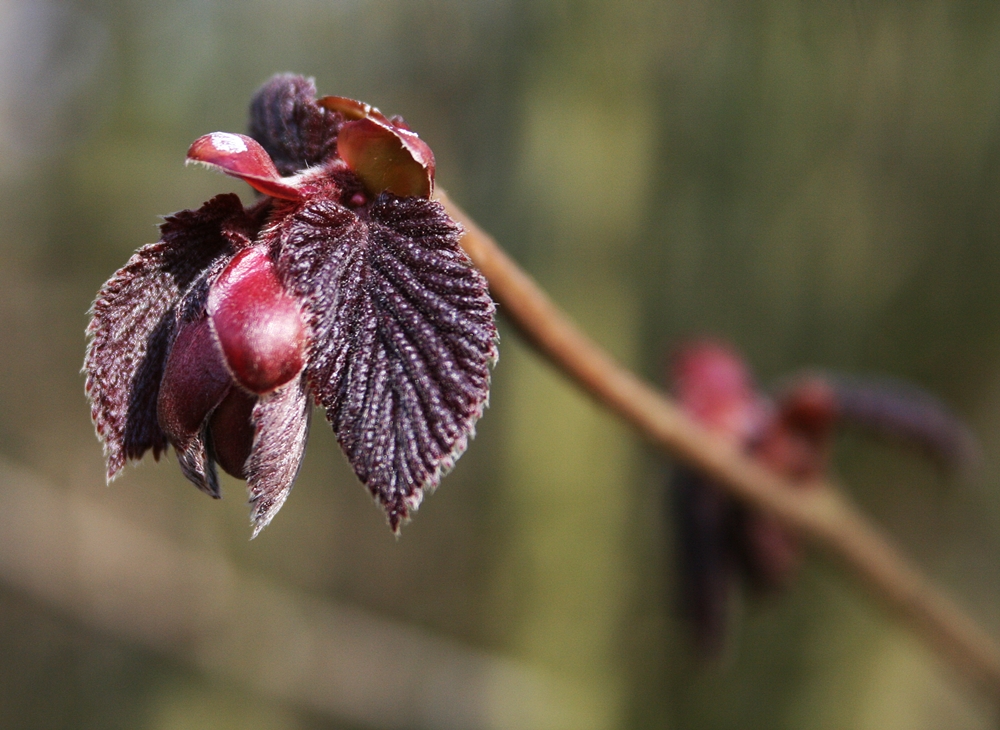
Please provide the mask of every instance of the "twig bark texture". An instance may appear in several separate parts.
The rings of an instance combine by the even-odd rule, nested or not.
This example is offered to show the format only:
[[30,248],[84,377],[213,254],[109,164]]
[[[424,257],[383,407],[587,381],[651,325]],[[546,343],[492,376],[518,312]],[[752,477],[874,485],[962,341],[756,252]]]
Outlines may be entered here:
[[814,544],[842,561],[889,607],[912,626],[934,650],[995,699],[1000,701],[1000,646],[950,598],[919,572],[834,483],[825,480],[808,489],[798,488],[759,466],[756,462],[688,417],[665,395],[639,379],[586,336],[482,229],[439,190],[436,196],[467,230],[461,245],[489,280],[491,292],[506,316],[539,352],[587,393],[638,429],[646,438],[680,460],[712,476],[734,496],[771,513]]

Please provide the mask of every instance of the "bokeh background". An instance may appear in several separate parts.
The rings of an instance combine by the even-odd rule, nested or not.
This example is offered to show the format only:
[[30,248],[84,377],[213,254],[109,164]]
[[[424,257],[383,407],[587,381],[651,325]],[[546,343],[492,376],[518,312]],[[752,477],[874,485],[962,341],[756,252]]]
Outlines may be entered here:
[[222,502],[210,501],[183,479],[172,457],[143,463],[106,487],[80,375],[88,308],[98,287],[139,245],[156,239],[159,216],[241,187],[235,180],[182,165],[188,143],[208,131],[243,131],[249,95],[273,72],[314,75],[321,93],[358,97],[405,117],[437,153],[439,183],[499,240],[595,338],[645,377],[660,382],[667,354],[683,338],[711,332],[745,350],[763,384],[808,366],[905,377],[941,395],[983,440],[983,468],[965,480],[946,479],[913,454],[848,436],[838,443],[836,468],[854,496],[915,560],[992,631],[1000,630],[1000,5],[975,0],[734,1],[712,0],[0,0],[0,725],[31,729],[610,728],[986,728],[998,715],[837,566],[814,555],[790,592],[743,605],[730,654],[718,664],[699,663],[677,614],[672,529],[663,504],[668,462],[560,378],[501,320],[502,342],[490,406],[468,453],[397,539],[353,476],[322,417],[315,418],[303,472],[279,518],[251,543],[243,485],[227,478]]

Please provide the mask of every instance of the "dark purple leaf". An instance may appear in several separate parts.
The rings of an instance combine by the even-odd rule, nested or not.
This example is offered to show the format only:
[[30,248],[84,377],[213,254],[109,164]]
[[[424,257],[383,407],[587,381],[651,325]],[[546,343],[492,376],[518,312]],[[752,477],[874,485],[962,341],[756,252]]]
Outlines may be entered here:
[[281,175],[287,176],[311,166],[320,165],[335,154],[337,129],[342,117],[319,106],[315,99],[316,91],[313,80],[290,74],[281,74],[273,77],[259,89],[251,101],[249,134],[260,143],[269,154]]
[[829,375],[828,379],[835,391],[839,415],[845,424],[863,428],[880,437],[916,446],[947,468],[959,470],[974,468],[981,461],[981,448],[977,439],[968,427],[940,400],[912,384],[897,380]]
[[307,438],[311,405],[304,379],[300,378],[283,387],[258,399],[252,414],[254,429],[253,448],[246,462],[245,470],[252,511],[253,534],[254,538],[268,524],[284,503],[299,471]]
[[746,505],[738,504],[734,508],[733,525],[731,540],[735,556],[750,587],[758,591],[770,591],[786,587],[797,574],[803,559],[803,548],[801,540],[784,525],[771,515]]
[[679,466],[673,474],[670,492],[675,521],[677,560],[679,575],[679,599],[681,613],[691,625],[698,651],[706,657],[718,657],[725,645],[734,589],[733,582],[734,567],[729,544],[733,506],[731,500],[702,474]]
[[90,341],[83,369],[87,372],[86,389],[96,430],[104,445],[109,480],[115,477],[128,459],[138,459],[150,448],[157,459],[167,446],[167,439],[157,422],[157,400],[161,377],[174,329],[174,309],[184,292],[214,260],[233,253],[233,236],[255,237],[255,220],[246,213],[237,195],[227,194],[214,198],[197,211],[186,210],[167,218],[161,228],[161,241],[142,247],[101,289],[91,309],[92,318],[87,331]]
[[359,478],[385,508],[394,531],[419,504],[424,490],[433,489],[465,448],[488,398],[489,367],[496,358],[494,307],[485,280],[458,246],[459,229],[436,203],[417,198],[399,198],[386,194],[377,199],[363,222],[329,200],[315,200],[304,206],[286,222],[278,268],[288,287],[307,303],[314,340],[306,372],[313,390]]

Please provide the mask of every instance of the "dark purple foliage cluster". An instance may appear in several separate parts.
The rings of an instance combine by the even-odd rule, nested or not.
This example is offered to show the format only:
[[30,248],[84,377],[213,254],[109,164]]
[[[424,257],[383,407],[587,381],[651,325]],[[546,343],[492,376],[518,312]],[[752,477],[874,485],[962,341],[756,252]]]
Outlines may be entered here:
[[313,401],[321,406],[354,470],[386,512],[395,531],[465,449],[488,399],[490,368],[497,357],[494,307],[483,278],[459,246],[460,228],[433,199],[434,160],[430,149],[398,118],[388,118],[367,104],[339,97],[317,97],[312,81],[282,74],[263,85],[251,102],[250,136],[217,132],[200,138],[190,147],[188,158],[244,180],[263,195],[248,208],[233,194],[218,195],[200,208],[170,215],[161,227],[161,240],[143,247],[102,287],[93,306],[85,368],[94,424],[104,444],[109,480],[130,460],[174,447],[184,475],[209,495],[220,496],[216,465],[248,483],[255,535],[272,519],[288,495],[301,464]]
[[[708,429],[742,449],[765,467],[804,489],[826,474],[837,428],[849,426],[916,447],[948,469],[961,470],[974,464],[979,451],[971,431],[939,401],[917,388],[894,381],[813,373],[796,376],[772,398],[759,392],[746,361],[730,347],[714,341],[694,341],[678,350],[670,377],[672,388],[684,410]],[[757,591],[780,589],[793,579],[803,558],[800,540],[772,516],[741,503],[717,486],[708,475],[688,467],[678,467],[672,474],[670,496],[676,523],[681,609],[690,624],[699,650],[707,656],[719,655],[725,647],[734,591],[740,582]]]

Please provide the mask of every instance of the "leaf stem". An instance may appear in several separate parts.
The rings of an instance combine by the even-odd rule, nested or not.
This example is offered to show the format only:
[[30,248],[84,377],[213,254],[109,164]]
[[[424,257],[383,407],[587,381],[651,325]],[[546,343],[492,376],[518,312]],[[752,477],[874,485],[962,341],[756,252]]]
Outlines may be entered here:
[[710,475],[736,497],[775,515],[778,519],[850,568],[883,603],[895,612],[938,653],[995,700],[1000,700],[1000,648],[992,637],[906,559],[874,523],[865,516],[833,481],[819,481],[804,488],[773,474],[687,416],[673,401],[622,366],[575,326],[530,277],[489,236],[439,189],[435,196],[465,228],[462,246],[489,281],[490,288],[502,311],[540,353],[591,396],[635,427],[642,435],[678,459]]

